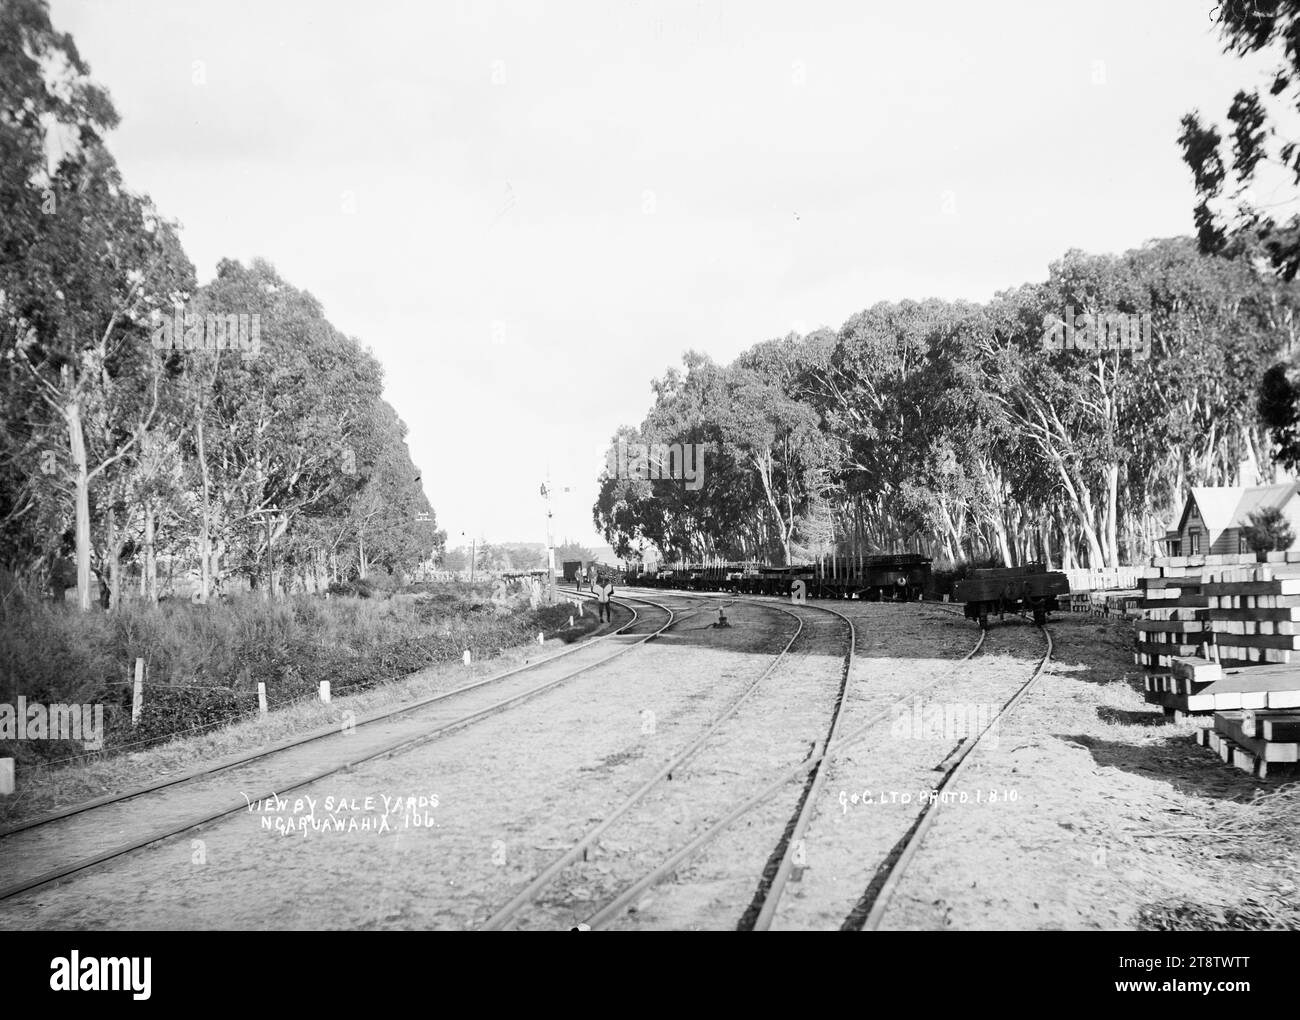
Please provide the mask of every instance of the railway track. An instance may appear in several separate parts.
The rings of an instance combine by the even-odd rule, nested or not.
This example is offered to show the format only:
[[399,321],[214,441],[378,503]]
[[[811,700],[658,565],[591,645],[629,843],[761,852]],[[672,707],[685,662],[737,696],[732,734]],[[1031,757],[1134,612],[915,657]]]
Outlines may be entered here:
[[[650,889],[664,881],[747,814],[786,794],[791,783],[803,779],[803,790],[793,814],[757,883],[757,893],[736,924],[739,930],[768,930],[772,925],[783,894],[803,847],[803,836],[813,816],[833,752],[848,746],[891,715],[891,711],[879,712],[847,734],[839,733],[856,642],[856,629],[850,617],[826,606],[804,603],[799,608],[827,613],[844,621],[853,632],[827,738],[817,742],[809,756],[797,766],[779,772],[760,792],[732,808],[651,870],[643,874],[588,917],[578,928],[595,931],[618,922]],[[644,797],[657,780],[652,780],[612,812],[492,917],[484,928],[505,927],[569,865],[576,861],[615,821]],[[777,601],[769,597],[736,597],[693,593],[700,597],[758,605]],[[987,632],[981,629],[975,645],[959,662],[975,657],[983,646]],[[943,674],[911,693],[920,693],[949,678]],[[715,724],[685,754],[693,755],[706,738],[717,729]],[[946,607],[940,611],[961,616]],[[764,679],[777,666],[777,662],[764,675]],[[784,606],[773,606],[787,613]]]
[[[196,769],[127,790],[77,803],[52,812],[0,827],[0,839],[30,829],[57,822],[75,815],[114,804],[213,775],[312,742],[339,736],[339,729],[332,728],[288,739],[250,753],[237,756],[208,767]],[[612,632],[578,643],[551,656],[461,686],[357,721],[358,727],[382,722],[497,682],[519,673],[535,668],[584,648],[592,641],[606,639],[625,632],[637,623],[638,615],[635,609],[629,609],[632,615],[630,620]],[[417,674],[413,673],[390,682],[400,683]]]
[[[355,722],[351,732],[334,728],[296,737],[220,763],[71,806],[0,830],[0,868],[8,877],[19,876],[0,888],[0,902],[246,809],[248,801],[288,793],[377,758],[402,753],[545,693],[642,645],[698,612],[699,608],[674,609],[646,598],[620,597],[615,603],[631,613],[631,619],[610,633],[582,642],[551,656]],[[483,705],[457,707],[453,716],[427,729],[421,716],[522,676],[534,679],[540,672],[545,678]],[[171,794],[190,794],[215,777],[264,789],[255,799],[243,794],[239,803],[223,797],[227,789],[206,792],[205,803],[199,810],[186,810],[167,803]],[[307,754],[329,739],[356,741],[363,727],[378,731],[391,726],[397,734],[377,732],[367,747],[341,761],[335,755],[322,767]],[[74,822],[83,828],[99,828],[104,835],[97,841],[120,840],[89,856],[67,856],[68,828]],[[167,816],[166,824],[143,828],[138,818],[124,818],[128,801],[138,817],[152,813]],[[637,603],[663,614],[662,620],[643,620],[640,611],[625,603]],[[296,751],[306,759],[289,775],[285,764]],[[613,654],[591,656],[592,649],[602,649],[612,642],[617,646]],[[272,780],[263,770],[267,764],[286,768]],[[45,866],[63,850],[65,859],[53,867]],[[136,830],[121,841],[121,828]],[[556,663],[577,656],[576,669],[567,662]]]
[[975,738],[962,744],[943,761],[952,761],[941,781],[935,788],[935,797],[924,802],[916,818],[902,838],[879,866],[858,902],[846,917],[841,930],[879,930],[908,869],[915,859],[943,804],[948,802],[945,796],[954,786],[974,751],[981,747],[998,725],[1030,691],[1051,659],[1053,644],[1050,632],[1042,624],[1034,623],[1046,641],[1046,651],[1028,677],[1001,706]]
[[[796,612],[758,600],[742,600],[692,592],[670,594],[730,604],[739,601],[783,614],[795,620],[797,627],[770,664],[685,747],[660,766],[657,771],[549,865],[482,924],[479,930],[501,930],[519,919],[522,913],[552,885],[567,868],[585,856],[590,848],[625,815],[643,802],[650,793],[693,760],[706,746],[711,738],[753,697],[760,687],[784,662],[792,647],[805,631],[805,620]],[[852,621],[833,610],[823,610],[841,619],[849,628],[849,650],[830,725],[832,735],[837,727],[856,637]],[[779,889],[784,882],[784,875],[779,866],[776,875],[768,881]]]
[[[934,797],[923,802],[905,833],[872,871],[863,892],[839,925],[839,930],[877,930],[881,925],[890,903],[909,868],[918,855],[926,835],[972,754],[1026,695],[1051,659],[1052,643],[1049,631],[1035,623],[1048,647],[1027,678],[1020,682],[972,740],[960,740],[933,769],[925,765],[921,782],[916,785],[932,788]],[[806,776],[811,768],[825,764],[833,755],[845,753],[874,729],[894,716],[892,707],[856,723],[835,742],[785,774],[780,775],[754,796],[743,802],[586,921],[593,930],[611,925],[643,892],[666,879],[746,815],[764,806],[792,781]],[[976,645],[957,662],[965,663],[988,651],[986,641],[991,633],[998,634],[1002,628],[979,629]],[[900,704],[953,679],[950,670],[909,691]],[[954,616],[964,615],[950,608],[933,604],[929,607]],[[935,784],[931,773],[943,769],[942,779]],[[766,916],[769,923],[778,906],[773,902]]]

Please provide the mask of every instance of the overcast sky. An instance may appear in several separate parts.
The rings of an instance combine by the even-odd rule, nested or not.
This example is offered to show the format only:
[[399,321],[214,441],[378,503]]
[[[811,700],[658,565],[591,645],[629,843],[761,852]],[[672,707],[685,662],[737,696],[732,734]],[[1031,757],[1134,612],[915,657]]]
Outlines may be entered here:
[[590,520],[603,448],[618,425],[639,423],[652,401],[650,383],[692,347],[725,362],[756,341],[841,322],[879,300],[989,297],[997,290],[1046,277],[1046,265],[1070,248],[1117,253],[1153,238],[1192,233],[1193,188],[1176,143],[1181,115],[1196,108],[1216,122],[1256,65],[1222,55],[1206,0],[970,3],[549,2],[342,3],[334,0],[51,0],[55,28],[69,31],[123,118],[109,142],[129,183],[182,223],[182,241],[205,283],[221,257],[267,257],[289,282],[316,295],[333,324],[370,347],[386,369],[386,395],[408,426],[411,451],[451,545],[465,532],[492,541],[544,541],[543,478],[572,490],[557,497],[555,538],[601,543]]

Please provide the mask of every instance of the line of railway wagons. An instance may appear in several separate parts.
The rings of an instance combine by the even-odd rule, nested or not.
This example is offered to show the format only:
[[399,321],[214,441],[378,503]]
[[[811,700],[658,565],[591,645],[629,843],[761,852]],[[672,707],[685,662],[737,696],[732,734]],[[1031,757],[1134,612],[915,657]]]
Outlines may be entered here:
[[829,573],[812,565],[798,565],[779,567],[737,563],[680,566],[651,572],[634,569],[627,573],[627,582],[636,586],[697,591],[714,591],[750,595],[788,596],[795,592],[795,582],[802,582],[802,590],[807,598],[914,601],[920,599],[931,586],[931,559],[919,554],[865,556],[859,568],[856,560]]
[[[888,554],[865,557],[860,566],[853,561],[843,570],[828,573],[809,564],[780,567],[733,563],[679,566],[653,572],[631,569],[626,582],[635,586],[694,591],[709,591],[748,595],[787,596],[801,590],[807,598],[914,601],[932,593],[930,558],[917,554]],[[1033,563],[1016,567],[975,569],[957,583],[952,594],[952,602],[963,603],[963,615],[987,629],[990,615],[1029,614],[1041,625],[1060,605],[1060,599],[1069,597],[1070,587],[1066,573],[1047,570],[1043,564]]]

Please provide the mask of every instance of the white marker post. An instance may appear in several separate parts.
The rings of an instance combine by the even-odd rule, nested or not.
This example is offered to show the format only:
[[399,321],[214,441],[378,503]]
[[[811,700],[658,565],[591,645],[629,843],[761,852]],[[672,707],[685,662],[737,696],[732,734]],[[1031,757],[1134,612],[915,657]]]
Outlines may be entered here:
[[537,638],[537,642],[540,646],[544,644],[544,637],[543,632],[539,631]]
[[468,649],[463,652],[463,661],[464,665],[469,666],[471,663],[471,653]]
[[137,725],[143,709],[143,687],[144,665],[143,658],[136,658],[135,663],[135,674],[133,692],[132,717],[132,725]]
[[258,692],[259,711],[261,716],[265,717],[268,711],[267,704],[265,682],[258,682],[257,686]]
[[15,786],[14,758],[0,758],[0,795],[7,796],[13,795]]
[[325,704],[330,704],[330,684],[328,680],[319,682],[319,691],[320,701]]
[[572,614],[569,618],[569,623],[568,625],[571,630],[575,626],[574,617]]

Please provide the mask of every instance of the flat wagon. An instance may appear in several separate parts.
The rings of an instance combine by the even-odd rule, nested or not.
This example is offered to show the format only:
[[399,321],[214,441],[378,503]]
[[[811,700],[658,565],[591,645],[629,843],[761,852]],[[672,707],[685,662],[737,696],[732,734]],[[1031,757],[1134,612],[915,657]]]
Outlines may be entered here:
[[976,569],[954,587],[954,601],[964,603],[964,617],[978,621],[981,628],[987,628],[989,614],[996,613],[1001,617],[1008,613],[1032,612],[1035,623],[1041,625],[1046,622],[1048,612],[1057,610],[1059,596],[1068,597],[1070,589],[1067,575],[1058,571],[1047,571],[1043,564],[1029,564],[1018,567]]
[[931,559],[920,554],[884,554],[868,556],[864,562],[856,597],[874,600],[891,599],[901,601],[913,601],[921,598],[930,584],[931,570]]

